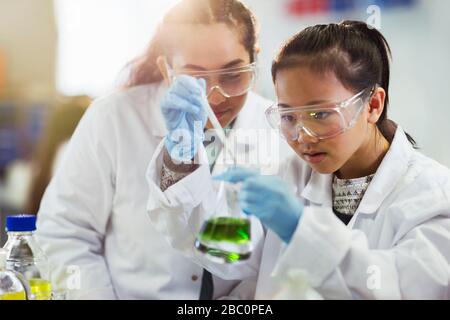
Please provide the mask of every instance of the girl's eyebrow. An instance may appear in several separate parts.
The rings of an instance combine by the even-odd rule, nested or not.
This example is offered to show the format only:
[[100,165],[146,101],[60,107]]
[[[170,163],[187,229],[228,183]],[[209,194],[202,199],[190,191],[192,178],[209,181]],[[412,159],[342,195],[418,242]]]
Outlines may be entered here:
[[244,63],[244,60],[240,59],[236,59],[226,64],[221,67],[223,69],[231,68],[243,63]]
[[[300,107],[303,106],[316,105],[325,103],[329,103],[331,101],[325,100],[312,100],[305,104],[301,105],[297,106]],[[288,104],[283,103],[279,103],[278,106],[281,108],[293,108],[298,107],[296,106],[292,106]]]
[[304,105],[314,105],[326,103],[331,102],[327,100],[313,100],[308,102]]
[[[244,60],[240,59],[236,59],[229,62],[227,63],[221,67],[220,68],[220,69],[224,69],[231,68],[237,65],[244,63]],[[192,64],[187,64],[182,67],[184,69],[192,69],[198,71],[207,71],[204,67]]]

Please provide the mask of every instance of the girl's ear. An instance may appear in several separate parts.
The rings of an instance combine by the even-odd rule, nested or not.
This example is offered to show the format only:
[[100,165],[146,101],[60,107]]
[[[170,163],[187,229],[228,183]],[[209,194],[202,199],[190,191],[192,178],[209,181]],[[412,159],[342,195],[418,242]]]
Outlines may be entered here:
[[369,123],[376,124],[380,117],[384,109],[386,93],[384,89],[380,87],[377,87],[369,100],[369,108],[368,119]]
[[169,73],[167,67],[167,61],[165,56],[158,56],[156,62],[159,70],[164,79],[164,83],[168,86],[170,85],[170,80]]

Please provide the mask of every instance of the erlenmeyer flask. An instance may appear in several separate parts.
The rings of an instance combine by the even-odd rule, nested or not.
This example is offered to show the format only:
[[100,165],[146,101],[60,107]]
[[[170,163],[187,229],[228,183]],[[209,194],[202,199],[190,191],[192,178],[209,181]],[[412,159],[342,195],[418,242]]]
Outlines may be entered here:
[[233,184],[222,181],[218,181],[216,185],[218,189],[217,195],[218,199],[215,213],[204,223],[197,236],[195,243],[195,247],[201,252],[214,261],[221,263],[235,263],[249,258],[252,250],[251,235],[251,225],[250,218],[242,212],[238,202],[238,195],[240,188],[240,184]]

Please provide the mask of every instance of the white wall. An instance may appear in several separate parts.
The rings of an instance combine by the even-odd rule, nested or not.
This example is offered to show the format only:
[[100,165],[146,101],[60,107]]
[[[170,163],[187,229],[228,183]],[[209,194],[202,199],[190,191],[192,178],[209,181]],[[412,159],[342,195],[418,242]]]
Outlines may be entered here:
[[[397,122],[416,139],[422,151],[450,168],[450,107],[447,101],[450,90],[450,25],[447,20],[450,10],[450,0],[422,0],[412,9],[381,10],[381,31],[386,37],[391,46],[393,53],[390,94],[391,102],[389,113],[390,118]],[[267,96],[275,98],[270,77],[270,61],[282,41],[307,26],[318,23],[338,22],[345,18],[359,19],[366,21],[369,17],[365,9],[350,13],[344,16],[288,17],[285,13],[285,0],[244,0],[255,12],[261,24],[261,34],[260,39],[262,51],[260,57],[261,72],[257,88]]]
[[55,0],[55,10],[59,36],[58,41],[57,86],[58,90],[67,95],[87,94],[94,97],[102,95],[115,88],[117,76],[125,65],[133,58],[143,53],[149,42],[156,26],[166,10],[176,1],[173,0]]

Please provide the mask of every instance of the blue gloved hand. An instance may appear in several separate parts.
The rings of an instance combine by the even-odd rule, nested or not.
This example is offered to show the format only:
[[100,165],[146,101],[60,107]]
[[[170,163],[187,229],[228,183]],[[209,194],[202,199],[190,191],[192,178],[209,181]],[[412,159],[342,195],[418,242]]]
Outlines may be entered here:
[[274,176],[263,176],[254,171],[238,167],[229,170],[221,175],[214,177],[215,180],[221,180],[233,183],[237,183],[242,182],[241,191],[239,195],[239,203],[244,213],[254,215],[260,219],[262,223],[275,232],[285,243],[289,243],[301,217],[303,210],[303,206],[284,181],[280,177]]
[[161,101],[160,105],[168,133],[165,140],[165,146],[172,159],[179,161],[191,161],[197,152],[199,144],[204,141],[204,130],[207,120],[207,112],[206,83],[204,79],[198,79],[186,75],[182,75],[177,77]]

